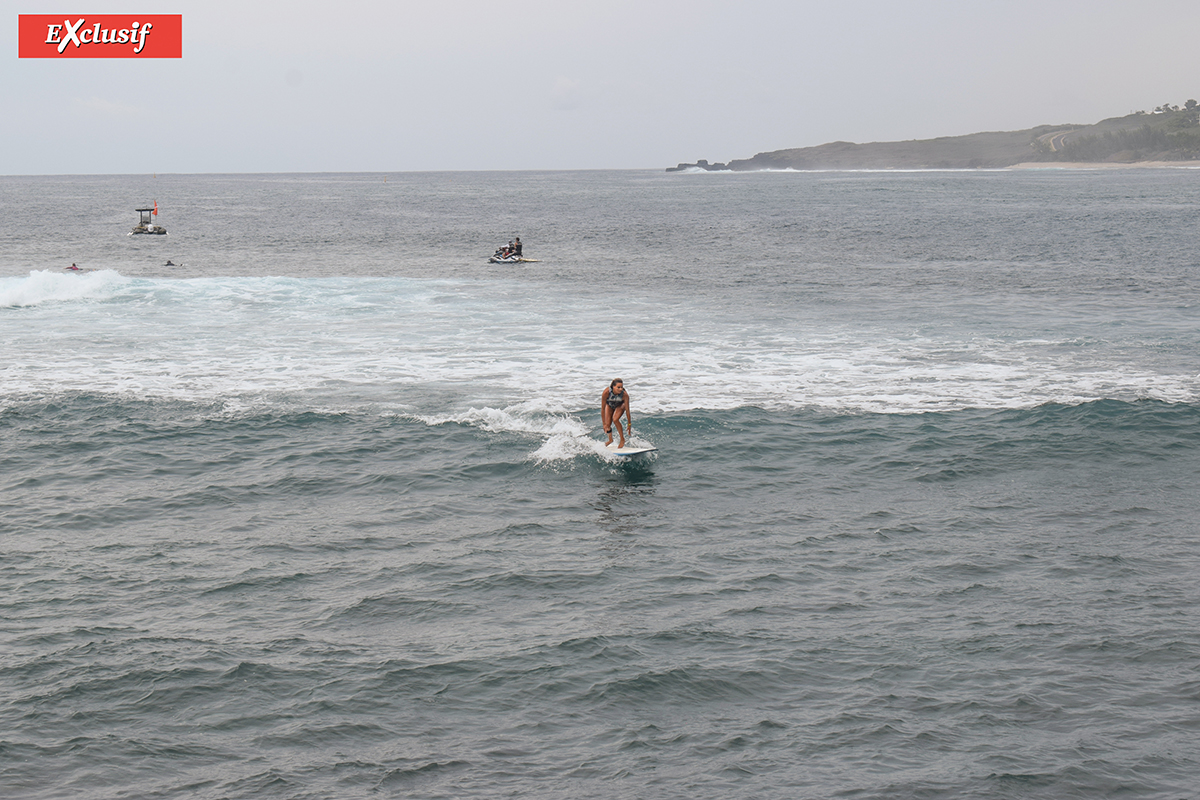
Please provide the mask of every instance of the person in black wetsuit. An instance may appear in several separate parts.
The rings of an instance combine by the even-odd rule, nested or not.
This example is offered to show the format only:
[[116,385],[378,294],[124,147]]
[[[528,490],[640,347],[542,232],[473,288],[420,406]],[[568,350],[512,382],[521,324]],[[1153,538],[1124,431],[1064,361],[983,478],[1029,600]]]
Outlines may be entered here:
[[515,242],[512,247],[513,252],[518,258],[522,257],[522,244],[519,236],[515,238]]
[[626,433],[622,429],[620,418],[624,413],[626,420],[626,427],[630,436],[632,435],[632,426],[630,412],[630,399],[621,379],[617,378],[602,392],[601,405],[603,430],[608,436],[606,444],[611,444],[613,440],[612,428],[614,424],[619,435],[619,447],[624,447]]

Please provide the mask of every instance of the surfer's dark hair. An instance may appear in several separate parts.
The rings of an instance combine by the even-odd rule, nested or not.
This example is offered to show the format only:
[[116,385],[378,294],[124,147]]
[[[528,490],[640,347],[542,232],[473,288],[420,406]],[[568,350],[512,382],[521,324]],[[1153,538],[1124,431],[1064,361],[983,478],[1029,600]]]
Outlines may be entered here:
[[620,378],[615,378],[611,381],[610,385],[610,389],[615,387],[615,384],[620,383],[623,385],[623,380]]

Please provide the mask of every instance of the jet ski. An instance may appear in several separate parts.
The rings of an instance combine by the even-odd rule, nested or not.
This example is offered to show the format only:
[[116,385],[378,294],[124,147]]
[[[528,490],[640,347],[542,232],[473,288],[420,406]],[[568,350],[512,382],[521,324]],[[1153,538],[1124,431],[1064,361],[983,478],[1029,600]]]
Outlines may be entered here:
[[488,263],[499,264],[535,263],[539,260],[526,258],[506,248],[501,248],[496,251],[493,256],[488,259]]

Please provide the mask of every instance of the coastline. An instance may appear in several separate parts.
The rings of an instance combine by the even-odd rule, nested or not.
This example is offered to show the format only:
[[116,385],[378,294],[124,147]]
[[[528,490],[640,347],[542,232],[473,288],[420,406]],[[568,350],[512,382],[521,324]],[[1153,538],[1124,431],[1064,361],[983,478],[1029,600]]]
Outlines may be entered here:
[[1102,170],[1125,169],[1200,169],[1200,161],[1150,161],[1128,162],[1025,162],[1012,165],[1006,169],[1019,170]]
[[1200,169],[1200,106],[1191,100],[1184,109],[1161,107],[1152,114],[1137,112],[1087,125],[1066,124],[1044,125],[1018,131],[993,131],[929,139],[859,143],[838,140],[814,146],[760,152],[749,158],[714,164],[702,159],[694,163],[682,162],[666,171],[750,171],[760,169],[833,170],[1016,169],[1025,170]]
[[956,172],[985,171],[1062,171],[1066,170],[1087,171],[1091,170],[1102,171],[1141,169],[1200,169],[1200,160],[1183,161],[1096,162],[1022,162],[1004,166],[976,167],[913,166],[871,167],[831,167],[817,168],[771,167],[752,169],[708,168],[693,164],[667,169],[666,172],[683,174],[716,173],[727,174],[765,172],[913,172],[946,171]]

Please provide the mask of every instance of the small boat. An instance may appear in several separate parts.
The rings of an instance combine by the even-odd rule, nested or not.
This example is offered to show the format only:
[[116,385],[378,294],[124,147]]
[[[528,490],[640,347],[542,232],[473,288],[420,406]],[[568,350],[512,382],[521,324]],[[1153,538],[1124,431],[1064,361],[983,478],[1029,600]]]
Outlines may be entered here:
[[156,200],[154,206],[150,208],[135,209],[139,214],[139,224],[133,228],[128,235],[142,235],[146,234],[155,235],[168,235],[165,228],[152,222],[152,217],[158,215],[157,205]]

